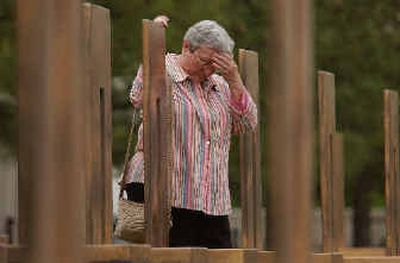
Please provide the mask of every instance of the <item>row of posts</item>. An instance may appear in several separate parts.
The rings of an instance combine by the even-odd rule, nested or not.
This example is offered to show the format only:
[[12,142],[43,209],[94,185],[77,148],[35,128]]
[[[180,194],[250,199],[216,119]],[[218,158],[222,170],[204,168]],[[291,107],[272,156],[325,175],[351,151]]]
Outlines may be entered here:
[[[344,228],[343,224],[344,210],[345,205],[344,200],[344,182],[343,135],[336,131],[335,96],[335,82],[334,75],[328,72],[320,71],[318,75],[319,128],[320,170],[321,205],[322,213],[323,245],[323,252],[337,252],[344,248]],[[398,150],[399,144],[399,120],[398,113],[399,109],[398,96],[398,92],[391,90],[384,90],[384,170],[386,213],[386,255],[391,256],[400,256],[400,207],[399,154]]]
[[[26,261],[41,262],[78,262],[82,257],[80,248],[86,243],[109,243],[111,235],[111,148],[110,52],[110,40],[109,15],[107,11],[90,5],[85,6],[83,14],[80,0],[33,0],[28,2],[20,0],[17,4],[18,66],[19,141],[18,151],[19,155],[19,243],[29,245]],[[277,250],[300,262],[307,262],[309,231],[308,219],[310,207],[312,128],[311,103],[311,57],[308,1],[293,6],[287,1],[275,1],[276,17],[272,28],[277,42],[271,45],[273,57],[271,61],[277,66],[272,74],[271,89],[280,91],[271,95],[271,101],[277,102],[269,117],[275,123],[269,137],[272,146],[271,175],[279,171],[279,176],[274,176],[271,189],[278,189],[278,185],[286,187],[286,191],[271,190],[274,214],[286,213],[283,221],[280,216],[270,222],[274,225],[274,240]],[[154,246],[165,246],[167,238],[167,198],[152,189],[168,185],[168,177],[163,175],[170,172],[172,153],[168,138],[172,115],[169,97],[171,92],[165,82],[164,65],[165,42],[163,29],[145,21],[143,33],[143,58],[145,85],[144,120],[146,148],[146,219],[148,223],[147,241]],[[260,219],[250,216],[244,220],[247,227],[245,243],[249,246],[260,246],[259,230],[249,230],[260,225]],[[257,202],[247,202],[247,212],[260,216],[261,188],[250,197],[243,194],[243,198]],[[250,171],[251,175],[243,185],[256,189],[261,186],[259,168],[247,166],[242,172]],[[257,58],[253,53],[249,63],[244,50],[241,59],[243,65],[256,62]],[[246,149],[260,164],[259,149]],[[300,140],[294,141],[290,132],[293,128],[301,134]],[[246,135],[241,140],[255,140],[259,133],[259,129],[252,135]],[[291,233],[297,233],[304,246],[296,245]],[[243,75],[250,82],[256,83],[257,79],[251,76]],[[297,7],[301,7],[305,16],[299,15]],[[293,185],[305,191],[292,191]],[[303,34],[288,28],[298,27]],[[282,27],[282,23],[289,23],[291,27]],[[297,200],[299,205],[293,206],[293,200]],[[294,51],[300,45],[302,52]],[[298,179],[296,184],[286,183]],[[282,192],[292,193],[283,197]],[[86,224],[82,221],[86,213]],[[296,101],[297,107],[290,106]],[[295,221],[289,218],[302,218]]]

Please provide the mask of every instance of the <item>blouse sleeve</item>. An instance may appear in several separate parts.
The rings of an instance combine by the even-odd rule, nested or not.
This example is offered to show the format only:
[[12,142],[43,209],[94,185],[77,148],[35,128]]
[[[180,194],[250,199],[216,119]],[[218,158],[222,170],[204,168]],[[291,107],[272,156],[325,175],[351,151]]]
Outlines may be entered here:
[[247,131],[254,130],[256,126],[258,121],[257,114],[257,107],[248,91],[244,87],[244,90],[240,98],[235,100],[231,95],[230,98],[230,104],[231,114],[233,121],[232,130],[233,134],[239,134],[243,133]]
[[136,77],[133,82],[132,85],[132,87],[129,94],[129,99],[131,103],[134,108],[142,108],[143,96],[143,71],[142,66],[140,66],[137,73]]

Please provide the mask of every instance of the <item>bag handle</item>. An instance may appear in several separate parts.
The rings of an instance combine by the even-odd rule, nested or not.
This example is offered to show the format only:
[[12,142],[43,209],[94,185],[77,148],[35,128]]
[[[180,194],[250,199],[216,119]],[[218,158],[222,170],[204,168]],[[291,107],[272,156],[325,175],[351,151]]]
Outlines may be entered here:
[[125,157],[123,171],[123,175],[120,182],[119,181],[120,186],[120,190],[119,197],[121,199],[123,195],[123,192],[125,188],[126,182],[126,178],[128,174],[129,170],[129,165],[128,165],[130,157],[130,152],[133,134],[135,127],[136,122],[138,113],[138,109],[134,109],[132,116],[131,123],[131,125],[128,137],[128,143],[127,148],[125,153]]

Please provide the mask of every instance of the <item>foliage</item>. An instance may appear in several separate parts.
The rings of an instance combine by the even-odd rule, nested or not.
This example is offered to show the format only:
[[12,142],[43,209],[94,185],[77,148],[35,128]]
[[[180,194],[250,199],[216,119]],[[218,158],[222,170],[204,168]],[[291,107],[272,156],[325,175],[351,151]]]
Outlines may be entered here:
[[14,96],[15,92],[14,86],[15,84],[16,60],[15,55],[15,25],[14,27],[15,14],[14,1],[10,0],[2,0],[0,3],[0,145],[5,145],[10,150],[15,150],[15,140],[16,142],[15,134],[16,126],[15,122],[16,116],[16,108]]

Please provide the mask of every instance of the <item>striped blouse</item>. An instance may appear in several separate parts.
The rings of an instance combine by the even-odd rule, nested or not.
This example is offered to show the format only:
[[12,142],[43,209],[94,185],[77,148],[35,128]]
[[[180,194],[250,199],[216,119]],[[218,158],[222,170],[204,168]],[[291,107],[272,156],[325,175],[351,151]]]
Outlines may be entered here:
[[[172,80],[175,127],[173,136],[174,142],[174,175],[172,181],[172,199],[174,207],[196,210],[212,215],[228,215],[231,211],[231,202],[228,178],[228,165],[231,134],[237,134],[249,130],[254,129],[257,123],[257,111],[256,106],[248,92],[244,91],[239,101],[231,99],[230,90],[227,83],[221,76],[214,74],[200,85],[194,85],[187,74],[178,64],[179,55],[170,54],[166,55],[166,69],[168,75]],[[126,182],[144,182],[143,125],[141,123],[138,133],[138,141],[135,154],[130,161],[130,171]],[[134,108],[142,108],[142,72],[140,68],[133,83],[129,98]]]

